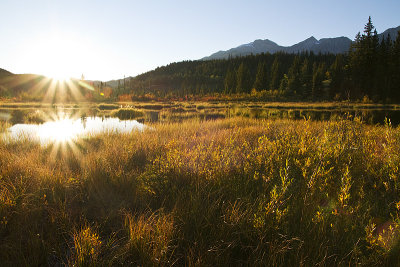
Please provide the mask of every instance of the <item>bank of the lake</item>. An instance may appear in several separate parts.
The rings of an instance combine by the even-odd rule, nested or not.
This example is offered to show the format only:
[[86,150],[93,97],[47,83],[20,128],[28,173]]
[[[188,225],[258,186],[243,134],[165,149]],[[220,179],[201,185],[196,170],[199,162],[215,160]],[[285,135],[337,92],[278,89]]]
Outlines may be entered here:
[[340,120],[344,118],[357,118],[367,124],[384,124],[387,119],[393,125],[400,125],[400,105],[367,104],[344,102],[299,103],[271,102],[219,102],[215,101],[205,102],[167,102],[128,102],[106,103],[53,104],[45,103],[0,103],[0,120],[9,122],[10,124],[25,123],[43,123],[50,120],[54,120],[66,115],[71,118],[79,118],[96,117],[107,118],[114,117],[123,120],[137,120],[142,123],[167,122],[180,122],[186,120],[210,120],[227,118],[242,117],[261,119],[287,119],[300,120],[307,119],[318,121]]

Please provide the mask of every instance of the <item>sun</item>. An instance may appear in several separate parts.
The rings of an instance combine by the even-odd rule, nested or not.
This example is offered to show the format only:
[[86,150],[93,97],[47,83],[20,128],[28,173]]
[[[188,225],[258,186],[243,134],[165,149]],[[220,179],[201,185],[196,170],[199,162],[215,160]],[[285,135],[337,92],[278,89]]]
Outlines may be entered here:
[[85,44],[83,40],[80,40],[74,36],[59,32],[58,32],[51,35],[43,36],[37,39],[35,46],[33,49],[37,56],[37,67],[43,75],[56,81],[67,81],[73,77],[78,78],[79,77],[79,68],[83,63],[85,56]]
[[[90,82],[84,81],[81,77],[88,72],[93,74],[103,67],[99,62],[99,55],[97,46],[98,42],[94,43],[88,36],[77,35],[77,33],[54,30],[50,32],[44,32],[35,36],[27,42],[29,45],[22,46],[22,55],[26,60],[27,64],[32,66],[33,72],[45,77],[33,87],[33,92],[42,97],[42,102],[57,102],[74,101],[78,102],[84,100],[86,91],[83,88],[93,91],[94,89]],[[37,77],[33,75],[29,77]]]
[[68,80],[71,78],[74,80],[80,80],[83,74],[86,78],[96,80],[108,73],[110,62],[110,52],[105,43],[101,40],[96,39],[89,33],[83,34],[78,31],[72,31],[55,27],[55,28],[47,30],[35,35],[30,36],[26,42],[19,44],[19,49],[21,53],[18,58],[21,64],[32,73],[41,75],[53,80],[58,81]]
[[69,75],[65,75],[64,72],[53,72],[55,73],[50,73],[45,75],[54,82],[59,83],[68,83],[71,79],[72,77]]

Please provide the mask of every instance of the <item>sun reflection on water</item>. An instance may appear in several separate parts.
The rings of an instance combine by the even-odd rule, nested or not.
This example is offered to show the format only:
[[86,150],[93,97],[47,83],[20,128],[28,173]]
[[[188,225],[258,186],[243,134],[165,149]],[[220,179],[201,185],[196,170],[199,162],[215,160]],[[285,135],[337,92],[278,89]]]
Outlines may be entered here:
[[134,120],[122,121],[117,118],[102,118],[98,117],[78,118],[80,119],[61,116],[59,116],[53,120],[48,121],[42,124],[17,124],[9,128],[6,136],[12,140],[21,141],[27,139],[33,141],[37,141],[44,145],[51,143],[55,144],[64,143],[71,143],[75,142],[80,138],[103,133],[127,133],[138,130],[141,131],[146,127],[141,123]]
[[44,141],[46,140],[54,142],[65,142],[76,138],[85,130],[80,120],[63,119],[61,120],[47,122],[38,127],[37,136],[38,134],[39,139]]

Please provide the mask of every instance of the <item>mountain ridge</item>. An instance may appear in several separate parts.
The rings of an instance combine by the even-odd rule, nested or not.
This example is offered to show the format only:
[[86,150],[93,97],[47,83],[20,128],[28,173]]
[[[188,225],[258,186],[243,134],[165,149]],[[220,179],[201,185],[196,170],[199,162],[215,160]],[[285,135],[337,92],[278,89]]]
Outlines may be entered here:
[[[306,52],[323,53],[331,53],[335,54],[344,53],[348,51],[352,42],[350,38],[344,36],[338,37],[316,39],[314,36],[312,36],[300,42],[290,46],[281,46],[269,39],[256,39],[255,41],[225,50],[221,50],[208,56],[201,58],[201,60],[226,59],[230,57],[245,56],[253,54],[270,53],[272,54],[277,52],[294,53]],[[391,40],[395,39],[398,31],[400,31],[400,26],[396,27],[390,28],[378,35],[380,39],[385,38],[390,34]]]

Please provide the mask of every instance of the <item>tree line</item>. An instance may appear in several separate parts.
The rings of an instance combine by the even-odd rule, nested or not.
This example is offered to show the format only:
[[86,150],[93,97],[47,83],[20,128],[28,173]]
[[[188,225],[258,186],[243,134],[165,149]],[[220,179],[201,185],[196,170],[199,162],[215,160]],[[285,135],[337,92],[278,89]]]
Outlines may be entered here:
[[393,42],[390,36],[380,39],[370,17],[362,33],[358,33],[348,52],[344,54],[317,54],[306,52],[295,54],[282,53],[253,55],[219,60],[201,61],[185,61],[164,66],[125,81],[124,86],[119,85],[114,92],[116,95],[129,94],[135,97],[149,94],[158,97],[179,97],[212,95],[216,94],[234,96],[246,95],[257,96],[266,100],[293,100],[310,101],[333,100],[365,100],[377,102],[400,102],[400,33]]

